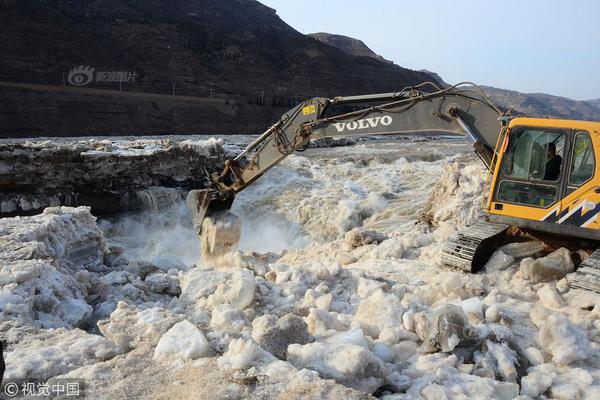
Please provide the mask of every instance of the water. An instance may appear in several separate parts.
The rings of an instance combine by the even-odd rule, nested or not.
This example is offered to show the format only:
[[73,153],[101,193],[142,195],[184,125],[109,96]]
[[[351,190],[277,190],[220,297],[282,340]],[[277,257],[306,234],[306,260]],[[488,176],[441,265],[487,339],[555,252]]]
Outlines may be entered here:
[[[323,242],[342,237],[345,232],[356,226],[363,226],[387,232],[403,232],[411,229],[428,199],[432,188],[448,161],[459,158],[472,159],[468,142],[454,139],[441,139],[425,142],[415,142],[407,140],[377,140],[347,147],[313,149],[290,156],[237,196],[232,209],[242,220],[242,234],[240,249],[244,251],[273,252],[307,247],[311,242]],[[176,189],[150,188],[137,194],[144,207],[144,211],[123,214],[100,222],[110,243],[124,248],[130,257],[156,262],[175,262],[189,266],[200,262],[199,241],[192,228],[182,191]]]

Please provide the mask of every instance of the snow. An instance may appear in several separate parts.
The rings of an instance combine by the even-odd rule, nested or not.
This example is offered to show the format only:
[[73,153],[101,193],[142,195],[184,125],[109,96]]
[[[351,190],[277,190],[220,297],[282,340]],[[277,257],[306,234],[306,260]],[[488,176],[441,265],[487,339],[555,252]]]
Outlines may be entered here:
[[202,332],[192,323],[184,319],[172,326],[160,339],[154,351],[154,358],[159,359],[163,357],[176,357],[184,360],[188,360],[206,356],[208,355],[210,348],[208,341]]
[[[152,212],[96,222],[87,208],[51,208],[38,216],[0,219],[0,331],[6,344],[7,380],[40,382],[65,377],[86,379],[91,398],[119,398],[126,391],[131,397],[151,398],[159,393],[166,398],[307,398],[357,399],[374,394],[387,400],[421,398],[475,399],[550,398],[597,398],[600,393],[600,296],[571,289],[563,276],[575,267],[568,249],[553,250],[536,241],[509,244],[497,249],[483,273],[469,274],[440,268],[440,250],[449,236],[479,216],[484,172],[460,142],[432,141],[426,146],[396,140],[384,145],[359,144],[351,148],[317,149],[302,156],[293,155],[237,196],[233,211],[240,219],[214,219],[205,240],[227,241],[220,258],[203,259],[187,215],[179,208],[182,197],[151,189],[143,193]],[[168,209],[153,206],[164,198],[175,203]],[[234,245],[241,220],[239,251]],[[141,144],[139,151],[154,150]]]

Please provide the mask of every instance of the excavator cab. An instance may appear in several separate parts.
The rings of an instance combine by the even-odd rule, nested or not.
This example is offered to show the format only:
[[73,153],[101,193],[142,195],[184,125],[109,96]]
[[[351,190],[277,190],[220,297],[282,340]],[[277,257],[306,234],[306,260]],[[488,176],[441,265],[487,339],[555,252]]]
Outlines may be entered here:
[[579,121],[527,118],[514,118],[499,135],[484,192],[485,218],[461,231],[444,246],[442,257],[444,264],[471,272],[476,272],[483,267],[489,258],[498,247],[513,240],[508,233],[535,237],[552,246],[565,246],[594,252],[580,265],[571,286],[598,291],[600,287],[600,250],[594,251],[600,242],[600,222],[597,217],[600,212],[600,173],[600,123]]
[[511,121],[508,128],[501,139],[496,153],[498,159],[493,169],[486,210],[491,221],[515,225],[520,228],[591,240],[600,240],[600,223],[597,219],[600,211],[600,176],[596,175],[600,145],[600,124],[591,122],[527,118],[516,118]]

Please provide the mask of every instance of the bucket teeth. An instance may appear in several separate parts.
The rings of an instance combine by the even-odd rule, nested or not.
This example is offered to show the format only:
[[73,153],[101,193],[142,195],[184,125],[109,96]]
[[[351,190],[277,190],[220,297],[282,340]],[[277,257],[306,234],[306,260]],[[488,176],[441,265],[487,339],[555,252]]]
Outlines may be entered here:
[[449,240],[444,246],[442,252],[442,264],[469,272],[476,272],[482,268],[493,253],[502,243],[502,238],[510,226],[508,225],[488,222],[484,221],[480,221],[467,227]]

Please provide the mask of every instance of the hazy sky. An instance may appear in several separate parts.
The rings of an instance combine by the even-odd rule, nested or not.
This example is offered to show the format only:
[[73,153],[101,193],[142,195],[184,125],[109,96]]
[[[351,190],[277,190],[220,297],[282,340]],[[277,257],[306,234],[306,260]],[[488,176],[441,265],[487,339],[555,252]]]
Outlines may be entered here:
[[278,15],[291,26],[302,33],[323,32],[336,33],[360,39],[375,52],[403,67],[414,69],[427,69],[437,72],[450,84],[469,79],[477,83],[525,92],[540,92],[580,99],[600,98],[600,0],[506,0],[494,2],[490,0],[360,0],[258,0],[277,10]]

